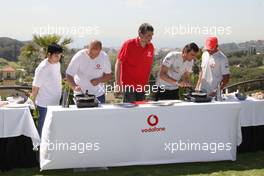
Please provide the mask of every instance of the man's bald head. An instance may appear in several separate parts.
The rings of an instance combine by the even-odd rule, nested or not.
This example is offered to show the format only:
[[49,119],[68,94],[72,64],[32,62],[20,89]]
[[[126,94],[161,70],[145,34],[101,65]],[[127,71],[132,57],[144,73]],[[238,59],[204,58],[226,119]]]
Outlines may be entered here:
[[102,49],[102,42],[98,40],[92,40],[89,44],[89,48],[93,48]]
[[97,57],[100,53],[102,49],[102,42],[98,40],[92,40],[89,45],[88,48],[88,52],[89,56],[93,59]]

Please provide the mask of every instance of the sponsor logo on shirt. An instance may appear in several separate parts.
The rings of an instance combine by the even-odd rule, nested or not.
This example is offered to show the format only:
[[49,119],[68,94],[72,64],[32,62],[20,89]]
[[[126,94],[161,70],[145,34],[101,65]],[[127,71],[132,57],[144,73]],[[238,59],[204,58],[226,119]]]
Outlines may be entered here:
[[147,119],[147,123],[149,126],[149,128],[145,128],[140,131],[143,133],[154,133],[163,132],[167,129],[165,127],[161,127],[157,126],[159,122],[159,119],[157,115],[153,114],[152,114],[148,116]]
[[152,52],[150,51],[147,52],[147,57],[153,57],[152,54]]
[[216,65],[217,64],[213,63],[209,65],[211,66],[210,67],[213,69],[214,69]]
[[102,69],[100,64],[96,64],[96,70],[98,70]]

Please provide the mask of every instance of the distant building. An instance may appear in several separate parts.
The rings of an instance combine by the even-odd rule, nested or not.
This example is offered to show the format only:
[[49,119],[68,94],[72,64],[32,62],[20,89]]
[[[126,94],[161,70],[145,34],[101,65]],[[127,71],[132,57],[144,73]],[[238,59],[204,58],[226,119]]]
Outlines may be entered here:
[[16,69],[8,65],[6,66],[1,69],[0,70],[1,75],[1,79],[3,83],[4,86],[11,86],[16,85]]

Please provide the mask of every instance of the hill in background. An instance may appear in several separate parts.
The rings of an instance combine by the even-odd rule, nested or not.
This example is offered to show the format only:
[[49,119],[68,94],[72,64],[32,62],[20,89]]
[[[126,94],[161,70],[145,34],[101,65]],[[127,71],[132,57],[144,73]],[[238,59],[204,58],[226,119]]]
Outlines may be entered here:
[[3,58],[9,61],[14,61],[16,62],[20,53],[20,48],[24,46],[25,42],[22,42],[18,40],[13,39],[6,37],[0,37],[0,58]]
[[[16,62],[18,61],[18,57],[20,54],[20,49],[28,42],[25,42],[10,38],[6,37],[0,37],[0,58],[4,58],[5,60],[10,61]],[[251,52],[264,53],[264,40],[256,40],[258,41],[251,40],[253,41],[249,41],[241,43],[230,43],[222,44],[219,46],[222,51],[226,54],[229,54],[242,51]],[[104,49],[107,53],[111,53],[115,54],[119,51],[118,50],[111,48],[104,48]]]

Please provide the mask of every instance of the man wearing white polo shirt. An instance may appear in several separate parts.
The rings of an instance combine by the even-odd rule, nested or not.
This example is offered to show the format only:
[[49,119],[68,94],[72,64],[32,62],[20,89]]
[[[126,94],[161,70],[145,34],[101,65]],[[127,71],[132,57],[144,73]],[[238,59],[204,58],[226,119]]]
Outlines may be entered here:
[[230,76],[229,65],[227,57],[218,49],[218,40],[215,36],[211,36],[207,38],[205,46],[205,50],[202,56],[202,58],[201,71],[199,75],[199,79],[197,83],[196,90],[206,91],[209,95],[214,96],[216,95],[216,91],[219,84],[220,84],[221,89],[222,89],[228,84]]
[[155,98],[157,101],[160,100],[174,100],[179,99],[179,87],[191,87],[190,80],[190,75],[192,72],[193,62],[196,58],[199,51],[199,47],[194,43],[190,43],[185,46],[181,52],[174,51],[167,54],[162,63],[162,65],[156,81],[156,84],[159,88]]
[[105,92],[103,83],[104,83],[112,79],[111,68],[111,64],[107,54],[102,50],[102,43],[97,40],[93,40],[86,49],[81,50],[74,55],[66,71],[67,80],[70,86],[74,91],[75,94],[83,93],[87,92],[96,96],[101,103],[105,103]]
[[32,98],[34,103],[36,104],[39,116],[38,119],[38,131],[40,136],[41,136],[43,124],[44,124],[45,118],[47,111],[47,106],[52,105],[59,105],[60,100],[61,96],[62,82],[59,59],[60,60],[61,59],[61,55],[63,51],[62,47],[54,43],[48,46],[47,54],[47,58],[41,62],[38,66],[35,71],[34,79],[32,85]]

